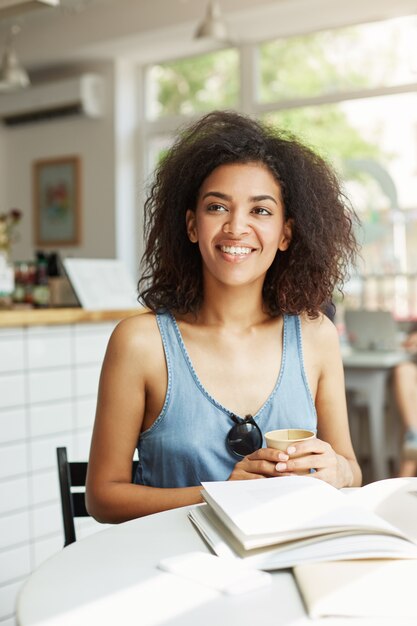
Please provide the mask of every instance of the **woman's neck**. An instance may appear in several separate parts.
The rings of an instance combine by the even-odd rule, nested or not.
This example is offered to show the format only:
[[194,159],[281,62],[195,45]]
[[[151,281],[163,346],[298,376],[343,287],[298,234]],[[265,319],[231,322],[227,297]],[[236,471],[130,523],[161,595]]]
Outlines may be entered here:
[[211,285],[205,288],[204,294],[203,303],[197,316],[199,323],[205,324],[211,326],[218,326],[227,327],[244,330],[264,322],[270,319],[270,315],[266,312],[262,297],[262,292],[257,286],[249,285],[234,287],[229,287],[223,285],[219,287]]

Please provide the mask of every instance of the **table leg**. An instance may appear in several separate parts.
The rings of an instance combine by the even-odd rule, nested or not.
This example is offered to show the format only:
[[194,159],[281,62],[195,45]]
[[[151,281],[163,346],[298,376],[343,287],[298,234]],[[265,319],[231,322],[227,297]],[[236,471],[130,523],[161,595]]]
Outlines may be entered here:
[[372,373],[372,385],[369,391],[368,400],[370,442],[372,467],[374,480],[381,480],[389,477],[387,458],[387,449],[385,443],[385,406],[386,384],[387,375],[385,371]]
[[389,477],[387,459],[387,448],[385,444],[385,407],[386,385],[389,371],[385,369],[375,370],[352,368],[345,368],[345,377],[346,389],[362,393],[364,397],[368,411],[372,476],[373,480],[380,480]]

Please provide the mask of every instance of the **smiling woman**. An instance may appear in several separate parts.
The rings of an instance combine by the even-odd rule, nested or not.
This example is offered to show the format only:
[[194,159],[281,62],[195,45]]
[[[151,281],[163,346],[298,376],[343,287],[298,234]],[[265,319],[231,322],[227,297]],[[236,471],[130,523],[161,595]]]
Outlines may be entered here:
[[[324,161],[292,137],[232,112],[213,112],[183,132],[160,165],[145,208],[146,248],[143,261],[144,271],[139,284],[140,296],[151,312],[122,321],[112,334],[103,365],[87,480],[87,508],[98,520],[115,522],[200,501],[201,481],[248,479],[311,472],[311,476],[340,487],[360,484],[360,473],[350,441],[337,331],[321,312],[357,250],[351,227],[355,216],[342,196],[336,177]],[[264,446],[263,433],[280,428],[312,429],[318,437],[290,446],[285,452]],[[140,457],[134,485],[130,484],[131,460],[136,446]]]
[[207,291],[209,278],[217,276],[230,284],[238,284],[257,279],[261,284],[261,292],[266,273],[273,262],[278,250],[285,251],[288,247],[291,237],[291,220],[284,220],[284,209],[279,185],[268,168],[258,163],[236,163],[217,167],[204,181],[199,192],[195,211],[190,209],[186,213],[187,231],[191,242],[198,243],[203,262],[204,283]]

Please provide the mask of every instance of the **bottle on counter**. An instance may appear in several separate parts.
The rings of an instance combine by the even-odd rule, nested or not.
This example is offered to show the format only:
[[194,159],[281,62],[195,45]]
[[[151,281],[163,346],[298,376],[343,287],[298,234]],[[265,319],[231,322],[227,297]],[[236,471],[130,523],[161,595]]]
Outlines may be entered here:
[[14,290],[14,271],[13,266],[9,260],[6,254],[0,253],[0,308],[10,308],[12,303],[12,294]]
[[38,251],[37,255],[36,270],[36,281],[33,290],[33,305],[38,308],[44,308],[49,306],[50,300],[50,290],[48,280],[48,261],[44,253]]

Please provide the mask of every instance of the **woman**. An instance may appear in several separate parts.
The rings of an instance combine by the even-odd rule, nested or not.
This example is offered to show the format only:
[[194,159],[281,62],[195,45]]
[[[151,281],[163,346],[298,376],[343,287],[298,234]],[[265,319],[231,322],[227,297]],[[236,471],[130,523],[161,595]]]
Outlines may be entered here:
[[[337,487],[358,486],[362,477],[352,448],[347,419],[343,373],[336,328],[321,312],[354,255],[356,246],[352,231],[352,213],[344,201],[336,177],[322,159],[294,139],[234,112],[212,112],[182,133],[160,165],[145,208],[145,235],[144,272],[139,284],[140,298],[151,311],[122,321],[112,334],[103,365],[87,480],[87,507],[99,521],[116,522],[201,501],[200,482],[210,480],[252,479],[306,472]],[[289,447],[286,454],[263,446],[261,431],[287,427],[315,429],[318,438]],[[134,485],[131,481],[131,462],[136,445],[140,456]]]
[[408,352],[410,356],[409,360],[406,360],[395,367],[393,374],[393,384],[394,392],[400,417],[404,431],[404,437],[399,474],[400,477],[416,476],[417,466],[417,363],[416,359],[417,351],[417,325],[413,324],[403,345],[404,350]]

